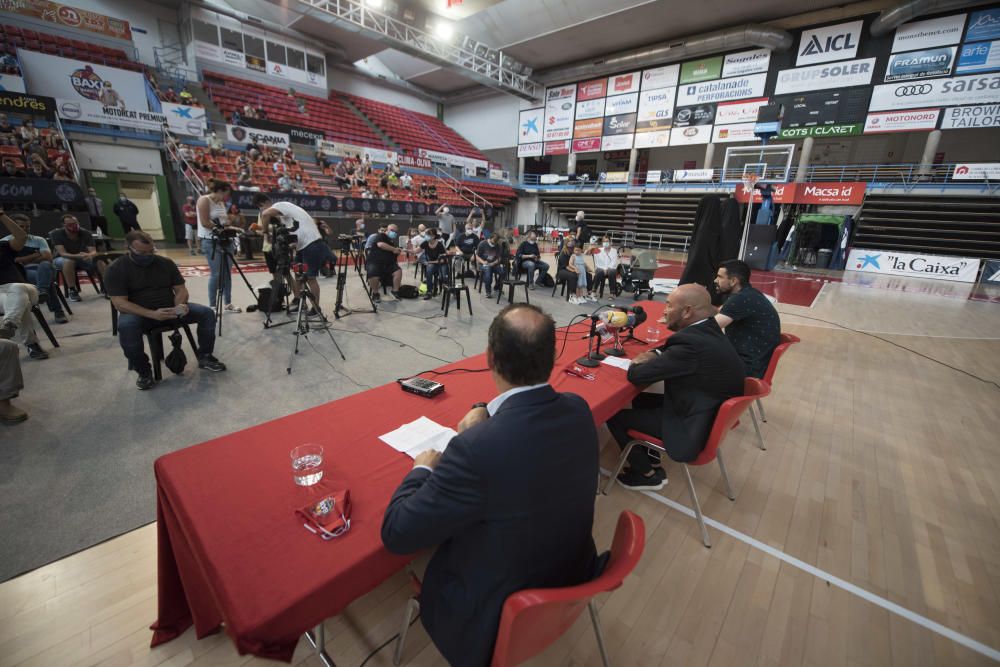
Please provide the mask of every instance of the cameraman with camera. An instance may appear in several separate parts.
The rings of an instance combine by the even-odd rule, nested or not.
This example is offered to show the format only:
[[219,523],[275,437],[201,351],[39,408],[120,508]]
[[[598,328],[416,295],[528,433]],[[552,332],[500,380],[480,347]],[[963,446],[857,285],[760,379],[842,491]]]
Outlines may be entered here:
[[[254,206],[261,210],[260,219],[262,230],[272,238],[272,253],[276,254],[275,261],[280,267],[280,254],[286,243],[278,240],[283,236],[287,239],[287,244],[294,243],[296,251],[294,261],[305,265],[305,276],[310,290],[318,305],[320,296],[320,290],[317,278],[320,270],[328,261],[336,265],[337,260],[330,248],[324,240],[315,220],[302,208],[289,202],[272,202],[265,193],[257,193],[253,199]],[[301,288],[293,281],[292,289],[296,300],[299,299]]]
[[224,310],[233,313],[241,312],[240,308],[233,306],[231,296],[231,277],[222,275],[225,265],[225,246],[229,242],[226,234],[227,210],[225,203],[233,191],[227,182],[217,180],[212,182],[208,193],[199,197],[196,203],[198,226],[198,236],[202,252],[209,261],[210,271],[208,286],[208,299],[210,304],[215,304],[220,281],[223,290]]

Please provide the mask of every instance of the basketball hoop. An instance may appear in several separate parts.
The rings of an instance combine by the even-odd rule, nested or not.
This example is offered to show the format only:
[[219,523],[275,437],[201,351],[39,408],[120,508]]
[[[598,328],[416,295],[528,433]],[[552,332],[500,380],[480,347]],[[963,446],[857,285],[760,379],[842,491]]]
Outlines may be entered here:
[[754,187],[759,180],[759,176],[755,173],[750,172],[743,175],[742,180],[745,192],[752,200]]

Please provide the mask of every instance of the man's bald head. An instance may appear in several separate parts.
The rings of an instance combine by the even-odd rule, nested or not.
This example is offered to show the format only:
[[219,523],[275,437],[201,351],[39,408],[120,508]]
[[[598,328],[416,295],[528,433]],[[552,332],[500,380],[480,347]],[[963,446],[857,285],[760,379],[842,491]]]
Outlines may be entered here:
[[710,316],[713,310],[710,295],[704,286],[694,283],[677,286],[668,296],[666,306],[662,320],[671,331],[679,331],[687,326]]
[[488,335],[487,359],[491,369],[508,383],[514,386],[527,386],[547,382],[553,368],[555,357],[555,324],[551,317],[535,306],[524,304],[513,304],[505,308],[496,316],[491,324]]

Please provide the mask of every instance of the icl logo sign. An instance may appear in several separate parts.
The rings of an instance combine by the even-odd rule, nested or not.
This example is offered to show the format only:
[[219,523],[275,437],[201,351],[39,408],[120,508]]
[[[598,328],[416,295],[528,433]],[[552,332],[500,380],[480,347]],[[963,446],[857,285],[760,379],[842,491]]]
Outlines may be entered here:
[[800,40],[800,45],[796,64],[797,66],[856,57],[863,23],[861,20],[818,29],[803,31]]

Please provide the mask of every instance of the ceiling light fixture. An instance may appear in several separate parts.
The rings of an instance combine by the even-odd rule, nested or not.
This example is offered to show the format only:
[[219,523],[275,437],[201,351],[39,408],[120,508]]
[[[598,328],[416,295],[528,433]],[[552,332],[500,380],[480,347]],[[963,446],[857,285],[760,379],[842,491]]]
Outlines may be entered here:
[[434,33],[437,38],[443,41],[450,41],[455,33],[450,23],[440,22],[434,26]]
[[383,6],[383,0],[365,0],[365,5],[370,8],[377,9],[381,9]]

